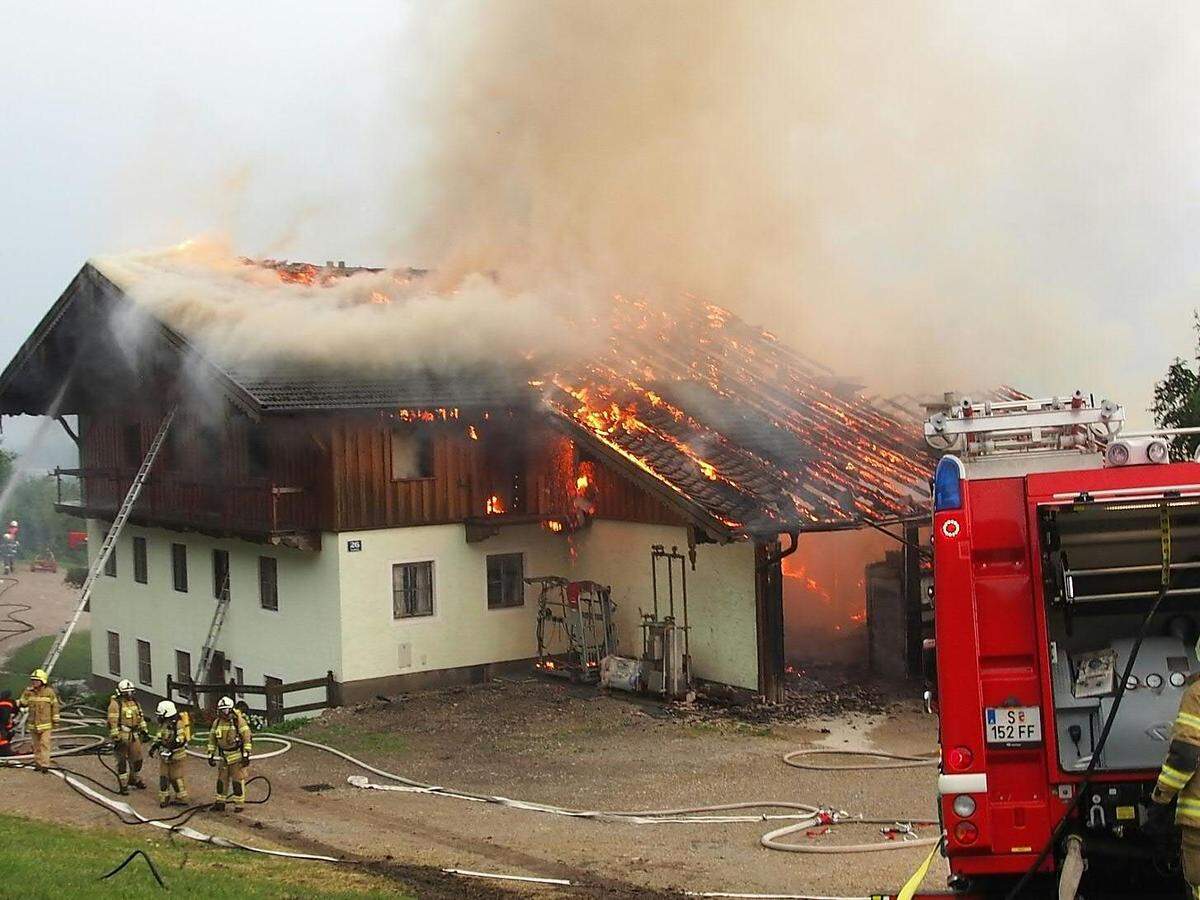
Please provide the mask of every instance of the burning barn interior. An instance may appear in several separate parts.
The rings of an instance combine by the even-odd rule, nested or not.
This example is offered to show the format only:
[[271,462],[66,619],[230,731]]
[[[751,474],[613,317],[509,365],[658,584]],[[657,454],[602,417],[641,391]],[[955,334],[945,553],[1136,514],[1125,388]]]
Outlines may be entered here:
[[[204,317],[175,316],[139,301],[139,289],[88,263],[0,376],[0,412],[59,416],[80,447],[80,465],[58,475],[80,480],[82,498],[60,507],[86,519],[98,548],[170,410],[178,409],[94,600],[94,675],[103,682],[121,674],[121,646],[136,644],[144,690],[165,695],[164,679],[299,679],[330,671],[350,698],[396,687],[481,678],[502,668],[557,665],[545,641],[582,642],[592,669],[606,656],[647,661],[663,692],[673,676],[664,654],[693,679],[780,697],[787,665],[905,655],[919,631],[919,574],[902,551],[927,513],[930,457],[913,422],[885,411],[853,386],[717,306],[689,297],[664,305],[615,296],[594,328],[601,337],[586,352],[510,354],[447,368],[398,357],[388,370],[349,358],[319,365],[271,355],[272,333],[259,334],[262,358],[226,357],[204,334]],[[423,273],[243,260],[264,291],[320,292],[334,285],[368,284],[338,308],[377,307],[381,315],[403,314],[403,302],[378,289],[381,277],[409,285]],[[860,638],[876,614],[893,638],[895,615],[906,624],[897,647]],[[603,587],[604,635],[596,637],[592,612],[574,629],[572,616]],[[548,577],[563,580],[563,602],[538,596]],[[214,601],[229,621],[210,647]],[[866,564],[878,559],[875,581],[899,586],[872,594]],[[673,567],[664,581],[656,567],[668,556]],[[180,606],[189,592],[209,599]]]

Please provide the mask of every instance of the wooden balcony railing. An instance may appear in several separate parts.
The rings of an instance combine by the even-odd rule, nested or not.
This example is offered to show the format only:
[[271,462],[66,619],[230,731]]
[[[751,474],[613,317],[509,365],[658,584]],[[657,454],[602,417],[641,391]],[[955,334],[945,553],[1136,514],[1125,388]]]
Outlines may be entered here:
[[[319,510],[315,492],[304,487],[279,485],[266,480],[241,482],[196,480],[167,473],[149,476],[133,511],[133,517],[151,522],[232,532],[270,535],[319,530]],[[96,468],[60,469],[54,471],[58,481],[58,505],[61,510],[89,515],[115,514],[131,486],[135,472]],[[66,499],[63,490],[63,477],[80,478],[81,500]]]

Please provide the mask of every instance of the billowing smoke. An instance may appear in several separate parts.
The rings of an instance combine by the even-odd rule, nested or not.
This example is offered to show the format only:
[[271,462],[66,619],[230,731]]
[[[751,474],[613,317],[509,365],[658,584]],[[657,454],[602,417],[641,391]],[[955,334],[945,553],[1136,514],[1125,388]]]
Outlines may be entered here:
[[314,283],[284,279],[276,269],[239,258],[219,240],[198,240],[161,251],[97,258],[92,262],[137,303],[121,311],[117,331],[135,344],[142,340],[145,311],[189,338],[204,355],[238,369],[303,367],[352,370],[369,375],[413,368],[453,374],[491,365],[496,361],[548,360],[571,350],[584,332],[572,327],[553,303],[556,297],[508,290],[492,277],[470,272],[453,283],[446,278],[426,279],[405,270],[365,271],[343,276],[330,270],[317,274]]
[[507,0],[439,4],[424,33],[400,49],[419,58],[422,77],[402,90],[401,119],[422,134],[426,152],[401,171],[397,253],[456,271],[521,269],[527,286],[586,276],[627,293],[696,291],[779,333],[794,346],[882,391],[931,390],[1011,382],[1035,391],[1058,392],[1084,386],[1140,407],[1171,356],[1189,350],[1188,319],[1200,257],[1186,246],[1198,214],[1179,199],[1193,190],[1200,109],[1182,88],[1200,74],[1195,10],[1107,4],[973,4],[660,0],[653,2]]

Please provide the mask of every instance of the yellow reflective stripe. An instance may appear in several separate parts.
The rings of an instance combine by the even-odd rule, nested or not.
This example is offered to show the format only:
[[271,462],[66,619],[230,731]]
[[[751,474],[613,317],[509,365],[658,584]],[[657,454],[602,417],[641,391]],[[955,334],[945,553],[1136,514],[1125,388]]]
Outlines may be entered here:
[[1180,711],[1177,716],[1176,723],[1191,728],[1200,729],[1200,717],[1192,714]]
[[1176,788],[1182,788],[1188,781],[1191,777],[1192,773],[1181,771],[1163,763],[1158,780],[1163,783]]
[[38,702],[53,702],[54,698],[37,696],[29,696],[22,699],[27,703]]

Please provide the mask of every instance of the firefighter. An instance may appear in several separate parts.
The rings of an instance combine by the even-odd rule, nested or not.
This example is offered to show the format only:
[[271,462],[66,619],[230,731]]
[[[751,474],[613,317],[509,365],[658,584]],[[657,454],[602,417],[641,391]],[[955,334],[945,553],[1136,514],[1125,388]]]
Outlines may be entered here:
[[143,745],[149,738],[145,716],[135,696],[135,686],[127,679],[121,679],[108,705],[107,716],[110,738],[114,743],[114,751],[117,761],[119,792],[123,795],[128,794],[129,785],[143,790],[146,785],[140,774],[143,766],[144,754]]
[[[1173,727],[1168,751],[1153,791],[1149,819],[1152,824],[1163,826],[1169,823],[1169,805],[1175,800],[1176,806],[1174,819],[1182,834],[1182,866],[1190,897],[1200,900],[1200,777],[1194,777],[1200,764],[1200,678],[1193,677],[1186,686]],[[1200,659],[1200,641],[1197,641],[1196,654]]]
[[48,674],[40,667],[31,673],[29,686],[23,691],[18,701],[18,706],[28,710],[27,728],[32,742],[35,768],[40,773],[46,773],[50,767],[52,748],[52,729],[60,723],[60,708],[58,696],[48,683]]
[[157,754],[159,761],[159,785],[158,796],[160,807],[164,808],[172,804],[186,806],[190,800],[184,775],[187,746],[192,736],[188,712],[178,710],[175,703],[170,700],[162,700],[155,709],[159,722],[159,730],[150,750],[151,754]]
[[217,704],[217,717],[209,733],[208,746],[208,760],[210,767],[218,767],[215,801],[213,807],[216,811],[224,811],[227,801],[238,813],[244,809],[246,775],[252,752],[252,734],[246,718],[241,711],[235,709],[233,700],[228,696],[220,698]]
[[11,755],[11,743],[16,728],[17,712],[16,704],[9,690],[0,691],[0,757]]

